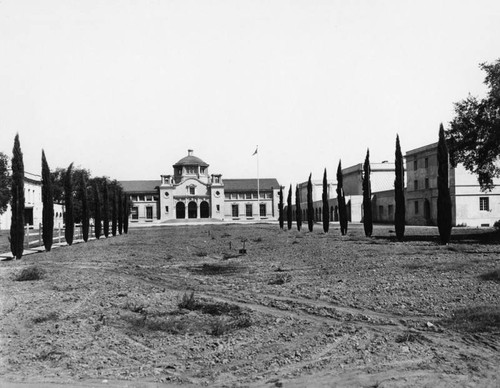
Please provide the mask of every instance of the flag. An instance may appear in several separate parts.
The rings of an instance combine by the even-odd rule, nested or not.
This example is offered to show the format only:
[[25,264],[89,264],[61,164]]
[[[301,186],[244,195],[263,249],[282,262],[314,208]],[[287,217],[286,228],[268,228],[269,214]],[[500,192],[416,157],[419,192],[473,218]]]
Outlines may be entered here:
[[256,155],[258,151],[258,147],[257,147],[252,155],[252,156]]

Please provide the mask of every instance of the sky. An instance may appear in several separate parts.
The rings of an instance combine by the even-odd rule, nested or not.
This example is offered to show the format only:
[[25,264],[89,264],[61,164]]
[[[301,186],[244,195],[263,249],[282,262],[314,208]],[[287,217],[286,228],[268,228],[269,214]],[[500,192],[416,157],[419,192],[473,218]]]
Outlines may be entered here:
[[209,172],[232,178],[277,178],[282,186],[306,181],[310,173],[319,181],[325,168],[333,181],[339,160],[344,168],[362,162],[369,147],[371,163],[394,160],[395,134],[399,134],[403,152],[437,141],[440,122],[447,127],[454,114],[454,104],[470,95],[485,96],[484,74],[478,64],[500,58],[500,2],[496,0],[417,0],[330,0],[245,0],[133,0],[0,0],[0,151],[11,156],[14,137],[19,133],[26,171],[40,173],[42,148],[52,169],[73,164],[90,170],[93,176],[105,176],[120,180],[160,179],[160,175],[173,173],[172,165],[191,150],[210,165]]

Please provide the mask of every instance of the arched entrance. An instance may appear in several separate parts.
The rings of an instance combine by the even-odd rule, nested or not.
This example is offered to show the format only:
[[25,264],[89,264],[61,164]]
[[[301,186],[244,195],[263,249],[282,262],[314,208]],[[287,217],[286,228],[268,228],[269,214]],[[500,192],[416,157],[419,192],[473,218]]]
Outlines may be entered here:
[[179,219],[184,219],[185,217],[185,204],[182,202],[178,202],[176,205],[176,218]]
[[209,218],[210,214],[209,210],[209,206],[208,202],[204,201],[202,201],[200,205],[200,218]]
[[188,218],[197,218],[197,206],[196,202],[192,201],[188,203]]

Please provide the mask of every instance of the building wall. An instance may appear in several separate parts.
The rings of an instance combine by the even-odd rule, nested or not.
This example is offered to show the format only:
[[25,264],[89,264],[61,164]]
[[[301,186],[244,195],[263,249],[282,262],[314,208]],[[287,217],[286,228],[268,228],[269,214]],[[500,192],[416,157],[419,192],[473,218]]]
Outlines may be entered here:
[[[225,192],[224,209],[224,220],[243,220],[266,219],[274,219],[278,217],[278,205],[279,189],[272,189],[274,190],[260,191],[260,200],[257,200],[257,192],[250,191],[244,192]],[[260,215],[260,204],[265,204],[265,215]],[[247,205],[251,206],[252,212],[250,216],[246,214]],[[233,209],[235,205],[238,210],[238,216],[234,216]]]
[[[433,143],[407,152],[405,156],[407,168],[406,215],[407,223],[413,225],[437,225],[437,200],[438,196],[437,181],[438,172],[437,143]],[[452,226],[492,226],[496,220],[500,220],[500,180],[494,180],[495,188],[489,192],[482,192],[475,176],[468,171],[459,163],[455,168],[450,165],[449,172],[449,184],[452,203]]]
[[[25,174],[24,188],[25,200],[25,223],[37,229],[42,222],[42,218],[43,206],[41,196],[41,191],[42,187],[41,182],[41,177],[27,172]],[[10,230],[12,214],[11,208],[9,203],[6,211],[0,215],[0,230]],[[54,227],[62,226],[63,222],[63,210],[61,205],[54,204]]]

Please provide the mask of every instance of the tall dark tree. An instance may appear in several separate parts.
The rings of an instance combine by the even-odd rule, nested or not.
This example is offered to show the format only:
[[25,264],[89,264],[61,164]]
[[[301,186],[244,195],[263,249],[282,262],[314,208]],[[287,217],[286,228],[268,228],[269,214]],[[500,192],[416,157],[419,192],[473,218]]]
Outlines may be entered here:
[[95,238],[99,239],[101,235],[101,220],[102,222],[101,215],[101,197],[99,185],[100,187],[99,180],[95,180],[94,183],[94,224],[95,230],[94,228]]
[[0,152],[0,214],[3,214],[6,210],[11,198],[11,177],[9,171],[9,160],[8,156]]
[[117,211],[118,233],[121,235],[123,231],[123,193],[120,187],[118,187],[117,210]]
[[279,214],[279,223],[280,229],[283,229],[284,225],[284,217],[283,210],[284,206],[283,199],[283,190],[282,186],[280,186],[279,197],[279,202],[278,206]]
[[348,218],[346,204],[345,199],[345,195],[343,187],[343,176],[342,172],[341,161],[339,161],[337,172],[337,199],[339,211],[339,219],[341,234],[346,236],[348,228]]
[[373,230],[372,206],[371,197],[371,185],[370,174],[371,172],[369,156],[369,149],[367,152],[363,168],[363,179],[362,183],[363,191],[363,221],[365,236],[370,237],[372,236]]
[[104,180],[102,184],[103,200],[103,212],[102,216],[103,220],[103,233],[106,238],[109,236],[109,215],[110,211],[109,200],[109,195],[108,184],[107,180]]
[[12,214],[10,232],[10,241],[11,251],[15,259],[21,259],[23,254],[24,234],[24,214],[25,208],[24,185],[24,170],[23,155],[21,151],[20,143],[18,134],[16,134],[14,141],[12,164],[11,199],[11,206]]
[[312,173],[310,173],[307,186],[307,214],[308,228],[309,232],[313,232],[314,216],[314,212],[312,194]]
[[302,218],[301,201],[299,187],[300,186],[296,185],[295,197],[296,207],[296,222],[297,230],[299,231],[301,230],[302,222]]
[[462,163],[467,170],[477,175],[480,186],[484,191],[493,189],[493,178],[500,177],[500,167],[497,162],[500,156],[500,59],[490,64],[484,63],[479,66],[487,73],[484,83],[489,89],[487,96],[480,100],[470,95],[466,99],[455,104],[455,116],[447,132],[452,164]]
[[117,189],[116,185],[112,185],[112,226],[111,233],[112,231],[112,236],[116,236],[117,232],[117,200],[118,202],[117,195]]
[[438,176],[437,180],[438,188],[438,195],[437,218],[438,228],[441,241],[444,244],[449,243],[452,227],[452,205],[449,187],[448,177],[449,173],[449,158],[443,125],[441,123],[439,131],[439,137],[437,154],[438,162]]
[[[85,179],[85,183],[90,181],[90,171],[79,167],[75,168],[73,165],[71,177],[72,175],[73,204],[73,212],[74,222],[78,223],[82,222],[82,200],[81,195],[82,191],[80,187],[82,175]],[[54,197],[54,201],[57,203],[64,203],[65,199],[64,181],[66,172],[66,168],[58,168],[51,173],[53,181]]]
[[324,171],[323,182],[322,203],[322,207],[323,229],[326,234],[329,230],[329,210],[328,193],[327,172],[325,167]]
[[395,227],[396,237],[399,241],[403,241],[405,230],[405,206],[404,183],[404,167],[403,158],[401,150],[399,137],[398,134],[396,140],[395,163],[395,184],[394,182],[395,190],[395,221],[394,219]]
[[74,236],[74,224],[73,201],[73,181],[72,177],[73,163],[71,163],[67,169],[64,175],[64,194],[65,199],[64,203],[65,209],[65,215],[64,219],[65,223],[65,239],[68,245],[72,245]]
[[54,216],[54,202],[53,195],[52,180],[49,166],[47,162],[44,150],[42,150],[42,203],[43,207],[42,212],[42,237],[45,249],[48,253],[51,249],[53,240]]
[[123,232],[126,234],[128,234],[129,217],[130,213],[130,204],[129,195],[127,194],[124,195],[123,218]]
[[287,202],[287,227],[289,231],[292,227],[292,220],[293,216],[292,207],[292,185],[290,185],[288,193]]
[[89,236],[89,207],[87,187],[87,183],[84,175],[80,175],[80,186],[79,188],[80,192],[80,196],[82,203],[82,211],[81,220],[82,224],[83,240],[87,243]]

